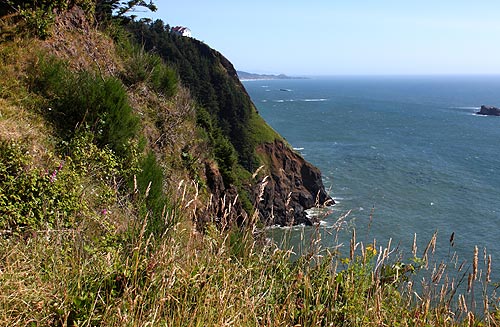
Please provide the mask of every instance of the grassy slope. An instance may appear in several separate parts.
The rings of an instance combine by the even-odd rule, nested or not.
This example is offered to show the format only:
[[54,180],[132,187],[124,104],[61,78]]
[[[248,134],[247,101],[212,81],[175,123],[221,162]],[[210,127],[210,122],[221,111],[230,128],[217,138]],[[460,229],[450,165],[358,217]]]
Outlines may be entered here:
[[[80,156],[67,152],[60,152],[60,137],[46,119],[47,100],[31,91],[27,84],[39,51],[46,51],[45,43],[29,37],[0,43],[0,138],[1,146],[0,174],[15,174],[18,187],[36,186],[58,198],[72,190],[77,190],[76,199],[69,199],[81,209],[68,218],[66,208],[55,205],[50,224],[43,223],[11,233],[2,229],[0,240],[0,325],[5,326],[160,326],[314,326],[446,326],[497,325],[496,298],[491,298],[490,312],[473,311],[471,293],[453,291],[458,288],[446,279],[441,268],[432,264],[431,252],[436,240],[432,239],[426,250],[414,253],[414,260],[404,264],[390,245],[376,248],[357,242],[353,233],[350,254],[322,249],[320,234],[312,230],[311,241],[304,241],[302,255],[291,264],[291,253],[266,244],[249,231],[220,231],[210,226],[203,236],[193,228],[191,213],[206,203],[201,190],[188,180],[196,175],[196,166],[187,168],[179,153],[188,146],[192,154],[199,158],[208,146],[194,124],[193,102],[184,90],[166,100],[141,81],[128,88],[128,99],[142,123],[137,142],[145,143],[143,152],[152,151],[167,176],[163,186],[169,197],[170,207],[165,217],[173,221],[161,236],[147,233],[150,212],[141,209],[146,201],[145,190],[138,190],[135,186],[114,188],[123,174],[112,164],[115,159],[107,150],[88,139],[76,139]],[[471,288],[488,288],[488,262],[478,261],[477,254],[471,272]],[[249,119],[256,142],[270,141],[277,136],[256,114]],[[421,268],[427,281],[420,290],[415,290],[408,281],[415,277],[408,267]],[[114,55],[106,58],[123,67],[130,57]],[[64,160],[55,182],[49,182],[50,177]],[[96,72],[99,68],[88,64],[78,68]],[[189,109],[176,124],[176,114]],[[164,121],[175,122],[166,126],[158,123]],[[14,197],[10,204],[21,205]],[[346,225],[339,221],[340,233]],[[2,215],[0,222],[4,223],[8,217]],[[24,146],[12,147],[13,142]]]

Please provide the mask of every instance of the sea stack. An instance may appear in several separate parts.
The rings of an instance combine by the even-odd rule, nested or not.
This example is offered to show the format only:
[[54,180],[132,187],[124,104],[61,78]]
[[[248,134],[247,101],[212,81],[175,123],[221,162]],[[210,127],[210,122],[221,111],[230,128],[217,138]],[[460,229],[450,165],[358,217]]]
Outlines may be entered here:
[[500,116],[500,109],[496,107],[482,105],[479,112],[476,113],[480,115],[485,115]]

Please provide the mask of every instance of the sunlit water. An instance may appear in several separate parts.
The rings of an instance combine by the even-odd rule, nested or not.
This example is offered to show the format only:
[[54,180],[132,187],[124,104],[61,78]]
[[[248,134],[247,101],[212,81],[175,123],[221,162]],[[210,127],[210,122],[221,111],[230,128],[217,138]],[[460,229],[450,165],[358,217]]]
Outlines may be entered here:
[[[475,244],[493,254],[494,276],[500,277],[500,117],[480,116],[474,114],[482,104],[500,106],[500,76],[494,77],[340,77],[299,80],[248,81],[243,83],[263,118],[309,161],[321,169],[325,185],[337,202],[332,214],[324,218],[325,226],[332,225],[339,216],[351,210],[347,219],[356,229],[360,240],[368,243],[376,237],[378,244],[385,243],[391,238],[393,244],[410,254],[415,232],[421,252],[434,232],[438,232],[437,256],[444,259],[450,251],[456,251],[461,259],[471,260]],[[292,245],[298,242],[301,232],[300,227],[292,232]],[[325,245],[334,244],[333,237],[327,234],[322,237]],[[449,238],[455,232],[455,246],[450,249]]]

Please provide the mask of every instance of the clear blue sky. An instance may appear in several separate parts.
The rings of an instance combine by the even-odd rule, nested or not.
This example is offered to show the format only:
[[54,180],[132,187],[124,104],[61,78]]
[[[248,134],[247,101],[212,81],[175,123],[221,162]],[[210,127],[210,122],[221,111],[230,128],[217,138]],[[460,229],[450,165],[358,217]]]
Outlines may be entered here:
[[292,75],[401,74],[500,74],[500,0],[416,0],[412,1],[402,0],[267,0],[238,1],[220,0],[192,0],[178,1],[156,0],[158,11],[147,15],[154,19],[159,18],[172,26],[181,25],[191,29],[194,37],[205,42],[222,53],[240,70],[261,73],[284,73]]

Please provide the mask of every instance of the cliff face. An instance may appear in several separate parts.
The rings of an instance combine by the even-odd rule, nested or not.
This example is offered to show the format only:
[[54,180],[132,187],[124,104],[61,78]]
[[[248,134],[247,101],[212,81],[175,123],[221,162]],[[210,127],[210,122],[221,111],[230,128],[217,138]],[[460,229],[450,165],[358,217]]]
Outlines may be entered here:
[[[317,205],[334,204],[325,191],[319,170],[307,162],[284,143],[282,137],[263,121],[240,80],[232,63],[220,53],[202,42],[191,38],[177,36],[170,33],[169,28],[160,21],[149,24],[131,23],[128,27],[145,49],[155,51],[168,63],[176,69],[183,84],[187,87],[200,106],[197,113],[199,126],[208,134],[216,162],[206,163],[205,176],[211,196],[211,203],[198,220],[202,224],[207,221],[214,220],[224,226],[245,220],[247,215],[243,209],[242,200],[246,201],[246,210],[250,204],[255,204],[262,222],[267,225],[314,224],[316,219],[306,217],[305,210]],[[248,177],[260,166],[264,166],[258,180]],[[234,165],[230,163],[232,158],[238,158]],[[268,175],[266,181],[261,180]]]
[[260,155],[269,158],[268,175],[257,184],[254,189],[255,198],[259,200],[258,208],[261,219],[266,225],[279,225],[283,226],[301,224],[310,225],[318,222],[315,217],[307,217],[305,210],[317,206],[333,205],[334,201],[326,192],[322,180],[320,171],[280,141],[259,145],[257,151]]

